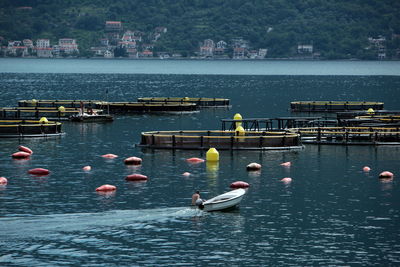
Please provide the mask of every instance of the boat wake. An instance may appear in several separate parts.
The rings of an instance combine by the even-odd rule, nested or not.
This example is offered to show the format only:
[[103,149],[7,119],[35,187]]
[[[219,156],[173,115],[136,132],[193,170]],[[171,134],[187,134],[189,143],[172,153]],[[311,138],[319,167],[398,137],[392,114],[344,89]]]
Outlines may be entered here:
[[0,233],[0,237],[10,236],[17,237],[15,236],[23,237],[35,235],[40,235],[44,233],[66,232],[79,231],[85,231],[93,229],[97,230],[114,228],[130,228],[134,229],[147,228],[151,228],[157,224],[189,219],[196,217],[202,216],[203,212],[197,209],[186,207],[176,207],[174,208],[144,209],[142,210],[118,210],[94,213],[83,213],[61,214],[51,215],[17,216],[0,218],[1,229]]

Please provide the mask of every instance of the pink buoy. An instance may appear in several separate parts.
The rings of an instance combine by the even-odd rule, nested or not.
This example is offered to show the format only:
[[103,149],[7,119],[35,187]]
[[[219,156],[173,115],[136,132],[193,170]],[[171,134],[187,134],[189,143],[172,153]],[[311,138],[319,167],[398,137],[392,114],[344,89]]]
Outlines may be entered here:
[[368,172],[372,169],[370,167],[366,166],[364,166],[363,169],[364,172]]
[[0,186],[4,186],[7,185],[8,181],[7,178],[3,177],[0,177]]
[[108,154],[105,154],[100,157],[111,159],[117,158],[118,156],[114,154],[110,154],[112,153]]
[[283,162],[285,163],[281,163],[280,165],[286,167],[290,167],[291,166],[291,162]]
[[247,165],[246,168],[248,171],[254,171],[259,170],[261,169],[261,165],[257,163],[251,163]]
[[281,181],[286,184],[291,183],[292,182],[292,178],[288,177],[284,177],[286,178],[282,178]]
[[24,159],[29,158],[31,154],[26,152],[21,151],[19,152],[14,153],[10,156],[12,156],[12,158],[19,159]]
[[114,191],[118,188],[115,187],[117,186],[106,184],[101,186],[97,188],[96,187],[96,191],[106,192],[107,191]]
[[124,162],[127,165],[141,165],[142,163],[142,159],[138,157],[129,157],[125,159]]
[[127,176],[126,176],[125,180],[130,181],[144,181],[148,180],[148,177],[144,175],[140,174],[132,174]]
[[204,159],[193,157],[194,158],[190,158],[186,159],[187,162],[194,163],[201,163],[205,161]]
[[28,171],[28,173],[33,175],[37,175],[41,176],[42,175],[46,175],[50,174],[50,171],[46,169],[42,168],[34,168],[36,169],[32,169]]
[[247,182],[241,181],[237,181],[232,183],[231,182],[230,188],[248,188],[250,186]]
[[91,166],[84,166],[82,169],[85,171],[90,171],[91,170]]
[[33,151],[27,147],[20,145],[18,148],[19,151],[25,152],[31,154],[33,153]]
[[189,172],[184,172],[182,175],[187,177],[191,175],[191,173]]
[[388,179],[392,179],[394,176],[394,174],[388,171],[385,171],[379,174],[379,178]]

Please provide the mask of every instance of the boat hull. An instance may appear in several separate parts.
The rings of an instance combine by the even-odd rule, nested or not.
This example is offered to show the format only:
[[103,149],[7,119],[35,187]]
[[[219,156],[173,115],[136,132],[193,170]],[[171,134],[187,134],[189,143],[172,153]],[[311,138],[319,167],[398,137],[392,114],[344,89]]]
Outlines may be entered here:
[[246,192],[246,190],[242,189],[236,189],[231,191],[215,197],[211,199],[204,202],[203,205],[203,210],[206,211],[221,211],[233,209],[239,205],[244,196]]

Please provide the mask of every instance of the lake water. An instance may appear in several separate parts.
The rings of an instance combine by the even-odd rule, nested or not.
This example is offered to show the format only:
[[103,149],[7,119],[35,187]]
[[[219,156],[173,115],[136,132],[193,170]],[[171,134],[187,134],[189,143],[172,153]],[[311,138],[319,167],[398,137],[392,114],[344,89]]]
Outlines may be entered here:
[[[221,129],[220,120],[240,113],[244,118],[289,116],[289,102],[299,100],[314,100],[383,101],[386,109],[400,109],[400,62],[320,61],[249,61],[77,60],[0,59],[0,106],[15,106],[20,99],[95,99],[115,101],[135,101],[138,97],[157,96],[220,97],[231,99],[232,109],[206,109],[194,114],[153,114],[116,116],[114,123],[92,124],[63,123],[64,137],[44,139],[0,139],[0,176],[8,177],[8,185],[0,189],[0,266],[298,266],[400,266],[400,190],[397,176],[392,182],[384,183],[378,179],[378,174],[385,170],[400,174],[400,146],[326,146],[308,145],[301,151],[220,151],[220,161],[216,166],[205,163],[190,166],[184,159],[191,157],[205,157],[205,151],[175,150],[149,150],[135,147],[142,131],[159,130],[184,130]],[[238,179],[252,184],[239,209],[232,212],[206,213],[189,207],[193,190],[199,190],[206,199],[229,190],[229,185]],[[12,160],[10,156],[22,144],[35,151],[29,161]],[[95,192],[95,188],[105,183],[116,185],[118,189],[113,195],[102,195]],[[149,180],[143,183],[126,182],[124,176],[139,172],[148,176]],[[44,177],[31,177],[26,171],[35,167],[49,168],[51,175]],[[141,167],[125,166],[122,159],[135,155],[144,159]],[[245,166],[251,162],[261,163],[263,167],[259,174],[247,173]],[[108,153],[120,155],[117,159],[105,160],[99,156]],[[288,186],[279,181],[285,176],[294,180]],[[84,165],[92,165],[92,172],[81,171]],[[290,169],[279,166],[286,161],[292,161]],[[363,173],[362,166],[371,166],[371,172]],[[193,174],[188,177],[181,176],[185,170]]]

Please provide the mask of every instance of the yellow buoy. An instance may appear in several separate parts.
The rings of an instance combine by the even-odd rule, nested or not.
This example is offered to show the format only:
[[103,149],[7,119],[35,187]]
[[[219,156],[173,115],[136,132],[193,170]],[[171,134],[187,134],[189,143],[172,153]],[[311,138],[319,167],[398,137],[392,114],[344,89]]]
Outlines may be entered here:
[[235,135],[238,136],[245,136],[245,131],[243,127],[242,126],[238,126],[235,130]]
[[241,126],[242,124],[241,119],[242,121],[242,117],[241,114],[237,113],[236,113],[233,118],[234,120],[238,120],[241,122],[235,122],[235,127]]
[[368,114],[374,114],[374,112],[375,112],[373,108],[369,108],[367,111]]
[[48,119],[45,117],[41,117],[39,121],[39,123],[44,123],[44,124],[48,123]]
[[211,148],[207,151],[206,156],[206,160],[209,161],[219,161],[219,153],[215,148]]
[[65,107],[63,106],[59,106],[58,109],[58,111],[63,113],[64,111],[65,113]]

